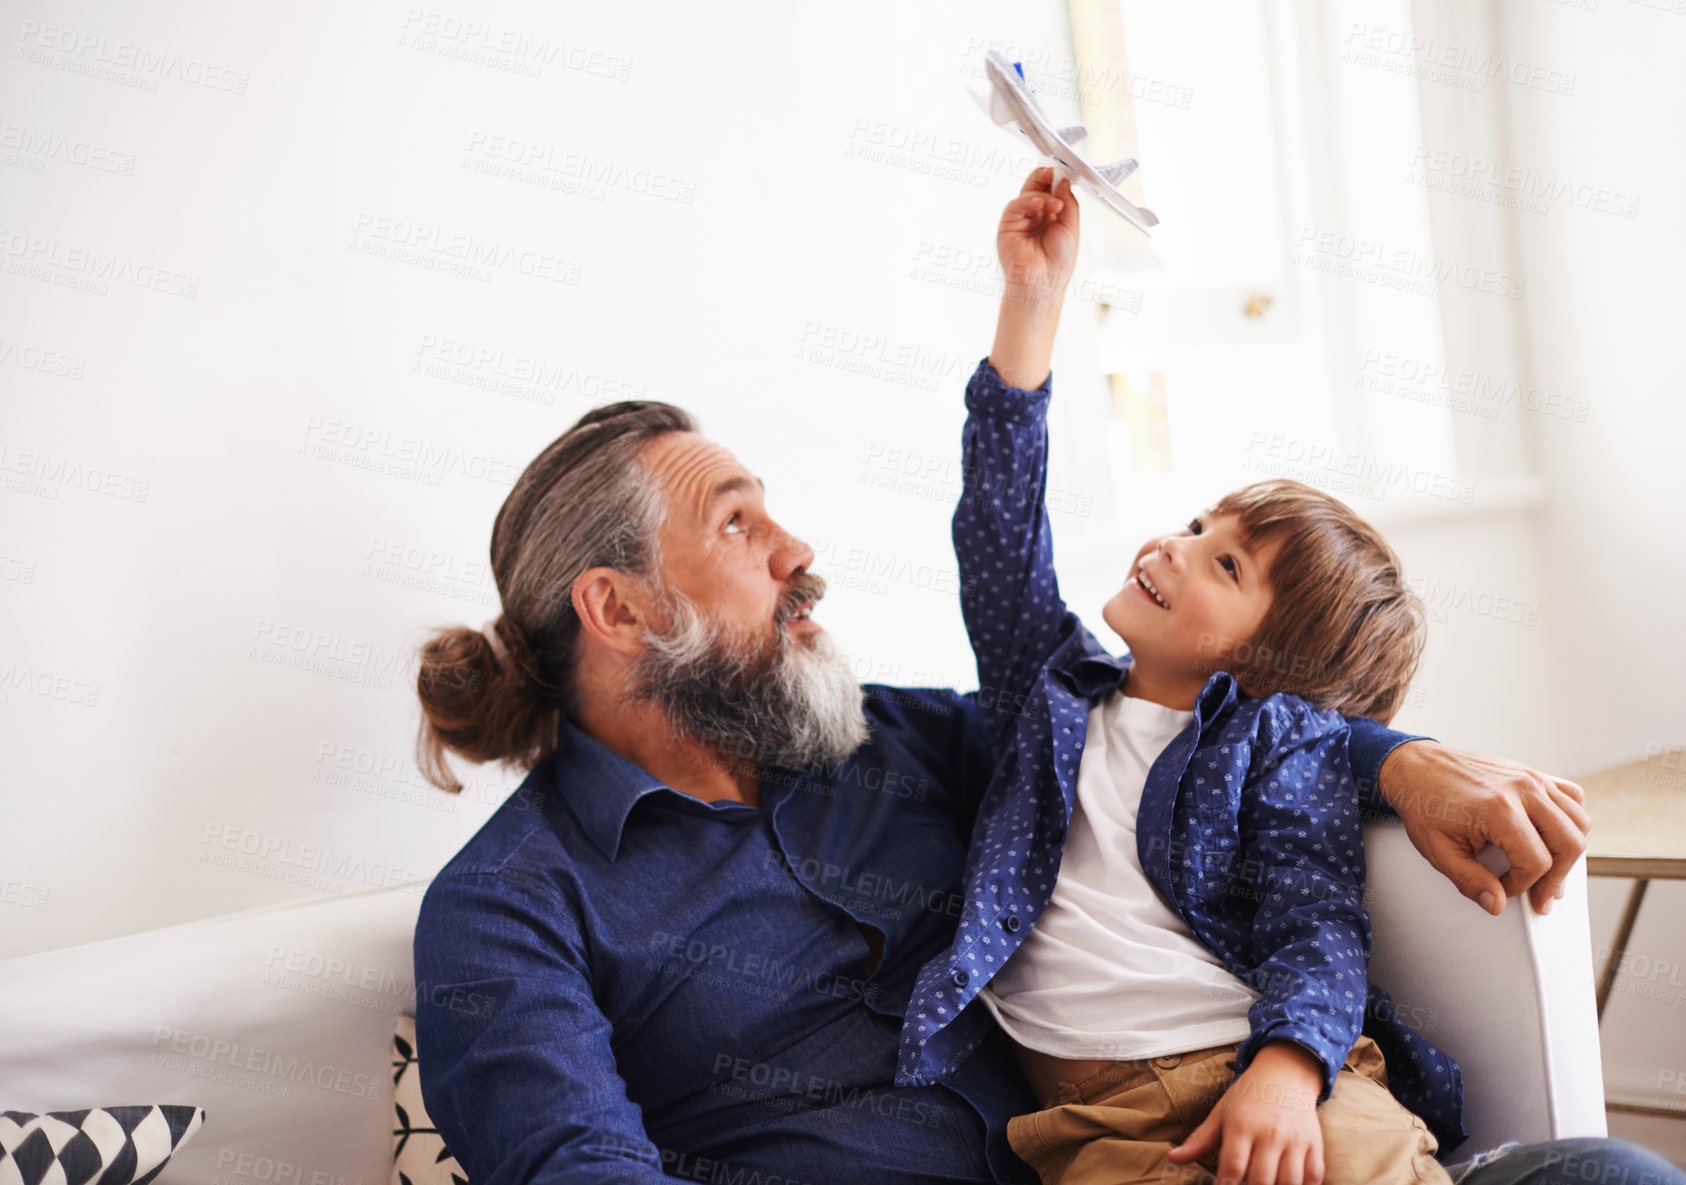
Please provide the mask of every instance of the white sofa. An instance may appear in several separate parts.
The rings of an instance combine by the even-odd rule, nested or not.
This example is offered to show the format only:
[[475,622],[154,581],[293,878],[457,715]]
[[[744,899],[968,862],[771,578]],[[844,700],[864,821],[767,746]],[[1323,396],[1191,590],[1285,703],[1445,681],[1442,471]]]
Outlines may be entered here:
[[[378,1185],[391,1175],[392,1019],[415,1006],[410,941],[424,883],[244,912],[0,962],[0,1110],[47,1111],[132,1103],[189,1103],[207,1108],[206,1124],[159,1178],[160,1185]],[[1367,824],[1368,898],[1375,937],[1373,976],[1391,992],[1402,1016],[1459,1061],[1466,1079],[1468,1141],[1458,1158],[1516,1139],[1606,1134],[1583,861],[1551,915],[1539,918],[1517,900],[1496,920],[1466,901],[1416,854],[1398,825]]]

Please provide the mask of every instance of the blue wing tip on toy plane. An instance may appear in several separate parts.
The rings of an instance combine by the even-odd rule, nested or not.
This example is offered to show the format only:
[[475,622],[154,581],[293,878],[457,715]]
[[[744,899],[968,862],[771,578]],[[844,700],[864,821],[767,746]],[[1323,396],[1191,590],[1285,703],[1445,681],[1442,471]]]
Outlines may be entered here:
[[1061,170],[1101,202],[1146,233],[1160,221],[1150,209],[1132,204],[1116,187],[1138,167],[1135,158],[1124,158],[1102,165],[1091,165],[1074,147],[1086,137],[1086,129],[1080,124],[1056,129],[1040,108],[1018,62],[1010,62],[999,52],[991,49],[985,57],[985,71],[991,87],[987,94],[973,92],[975,98],[994,122],[1022,133],[1042,155],[1055,162],[1056,180]]

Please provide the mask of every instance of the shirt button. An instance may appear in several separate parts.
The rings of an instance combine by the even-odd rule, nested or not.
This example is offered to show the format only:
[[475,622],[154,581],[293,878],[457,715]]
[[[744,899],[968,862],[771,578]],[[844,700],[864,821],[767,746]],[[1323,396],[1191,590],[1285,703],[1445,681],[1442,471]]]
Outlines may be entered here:
[[1018,915],[1010,914],[1004,918],[1002,925],[1010,933],[1017,933],[1021,927],[1021,920]]
[[969,973],[963,969],[955,969],[951,975],[951,980],[956,987],[964,988],[969,982]]

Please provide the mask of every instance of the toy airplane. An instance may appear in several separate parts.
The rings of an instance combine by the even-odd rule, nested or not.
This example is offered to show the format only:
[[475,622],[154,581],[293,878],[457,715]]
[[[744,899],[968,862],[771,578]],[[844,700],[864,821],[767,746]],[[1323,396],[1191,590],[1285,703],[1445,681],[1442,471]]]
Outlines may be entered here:
[[1000,52],[992,50],[986,54],[985,70],[992,87],[988,93],[972,90],[973,97],[996,124],[1020,131],[1042,155],[1054,161],[1056,187],[1061,176],[1069,176],[1104,205],[1121,215],[1145,233],[1159,221],[1151,210],[1134,205],[1120,194],[1116,187],[1137,168],[1137,160],[1128,157],[1100,166],[1091,165],[1072,147],[1087,135],[1082,124],[1055,129],[1039,107],[1018,63],[1010,63]]

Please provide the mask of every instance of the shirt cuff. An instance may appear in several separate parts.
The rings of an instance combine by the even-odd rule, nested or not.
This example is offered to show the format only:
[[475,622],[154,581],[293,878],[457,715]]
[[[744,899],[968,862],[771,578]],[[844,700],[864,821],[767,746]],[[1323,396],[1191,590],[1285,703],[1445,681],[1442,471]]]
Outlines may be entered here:
[[1396,732],[1368,717],[1352,717],[1347,720],[1349,728],[1348,754],[1350,766],[1357,783],[1361,808],[1370,813],[1396,814],[1380,792],[1380,771],[1387,758],[1398,746],[1414,740],[1430,740],[1434,738]]
[[1007,386],[986,355],[980,362],[967,386],[965,403],[969,413],[989,416],[1017,423],[1036,424],[1045,421],[1051,395],[1052,372],[1034,392]]

